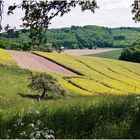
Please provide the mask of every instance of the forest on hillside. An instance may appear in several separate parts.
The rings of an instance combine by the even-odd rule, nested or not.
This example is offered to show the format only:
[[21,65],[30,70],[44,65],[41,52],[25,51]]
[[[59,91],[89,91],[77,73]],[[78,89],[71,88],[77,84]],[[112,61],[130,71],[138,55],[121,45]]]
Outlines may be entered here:
[[[131,46],[136,42],[140,33],[140,28],[129,27],[111,28],[96,26],[89,25],[82,27],[76,26],[72,26],[69,28],[51,29],[47,30],[46,37],[47,35],[47,44],[43,46],[38,46],[41,47],[46,47],[44,48],[50,47],[57,48],[63,47],[66,49],[83,49],[87,48],[90,49],[94,49],[98,47],[101,48],[123,48]],[[28,38],[29,30],[17,30],[19,31],[10,30],[9,32],[0,34],[0,48],[18,50],[28,50],[28,45],[30,41],[29,36]]]

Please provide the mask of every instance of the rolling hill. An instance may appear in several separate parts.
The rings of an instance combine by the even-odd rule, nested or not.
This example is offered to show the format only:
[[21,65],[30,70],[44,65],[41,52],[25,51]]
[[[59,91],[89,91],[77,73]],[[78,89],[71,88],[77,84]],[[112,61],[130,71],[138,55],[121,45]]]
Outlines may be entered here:
[[[65,75],[62,71],[58,72],[46,71],[56,77],[63,88],[67,89],[69,92],[69,96],[63,99],[44,99],[39,102],[35,99],[24,97],[20,95],[33,94],[39,94],[36,92],[31,91],[28,87],[30,82],[29,78],[31,74],[31,71],[19,68],[19,63],[17,63],[15,57],[14,59],[4,50],[0,48],[0,127],[0,138],[18,138],[25,139],[31,138],[35,135],[46,130],[50,132],[49,129],[53,130],[55,134],[55,138],[121,138],[140,138],[139,118],[140,110],[139,111],[140,103],[140,65],[135,63],[126,62],[115,60],[85,56],[77,56],[65,55],[54,53],[32,52],[37,54],[36,57],[43,57],[44,61],[50,61],[66,69],[72,70],[76,72],[75,74],[70,73]],[[33,69],[33,73],[44,71],[43,69],[41,70]],[[27,59],[24,63],[28,64]],[[38,138],[45,138],[41,136]]]
[[[138,64],[133,63],[114,60],[101,58],[84,56],[77,56],[65,55],[54,53],[33,52],[33,53],[44,57],[48,60],[60,66],[70,70],[76,72],[76,75],[66,74],[61,74],[64,72],[56,72],[51,70],[46,72],[52,73],[58,79],[61,86],[67,90],[71,93],[73,93],[85,95],[105,95],[114,94],[121,95],[136,94],[140,94],[140,65]],[[8,54],[3,50],[1,50],[1,54],[5,54],[7,56]],[[7,61],[6,59],[4,60],[6,61],[1,61],[7,63],[12,64],[8,62],[12,60],[11,59]],[[5,57],[1,55],[2,59],[3,59],[8,57]],[[28,60],[26,60],[26,63],[28,63]],[[39,69],[33,69],[37,71]],[[43,68],[42,71],[44,71]]]
[[[47,40],[47,44],[42,47],[52,46],[55,48],[59,48],[64,45],[65,49],[83,49],[87,48],[92,49],[97,47],[102,48],[122,48],[131,46],[131,45],[137,41],[140,34],[140,28],[130,27],[111,28],[96,26],[90,25],[86,25],[88,26],[81,27],[77,26],[73,26],[69,28],[51,29],[47,30],[46,34]],[[28,30],[19,30],[21,31],[17,31],[14,33],[9,33],[11,34],[6,33],[0,34],[0,48],[10,49],[19,50],[24,50],[28,49],[26,44],[29,40],[28,36],[29,32]]]
[[[132,92],[138,94],[140,93],[140,65],[138,64],[127,62],[120,61],[108,59],[92,57],[82,56],[76,57],[78,56],[64,55],[56,54],[52,54],[40,52],[33,52],[37,54],[38,54],[63,66],[67,67],[76,71],[80,74],[79,75],[72,77],[63,77],[63,82],[65,79],[65,83],[71,84],[73,86],[78,87],[85,95],[84,91],[89,92],[92,94],[124,94],[126,95],[132,93]],[[66,87],[70,90],[69,86],[66,84],[62,84],[62,86]]]

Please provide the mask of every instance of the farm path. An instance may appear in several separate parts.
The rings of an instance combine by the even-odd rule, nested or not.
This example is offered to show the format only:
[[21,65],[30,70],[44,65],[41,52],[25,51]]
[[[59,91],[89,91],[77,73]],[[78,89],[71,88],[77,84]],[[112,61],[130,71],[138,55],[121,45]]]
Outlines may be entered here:
[[27,52],[15,51],[7,50],[7,51],[15,60],[19,66],[20,68],[32,70],[46,71],[57,72],[55,73],[70,74],[75,74],[75,73],[55,63],[40,56],[38,56],[34,54]]
[[65,50],[61,53],[63,54],[67,54],[79,56],[84,55],[90,55],[100,53],[112,51],[121,49],[119,48],[98,48],[94,50],[89,50],[87,49],[83,50],[77,49],[71,50],[73,49],[69,50]]

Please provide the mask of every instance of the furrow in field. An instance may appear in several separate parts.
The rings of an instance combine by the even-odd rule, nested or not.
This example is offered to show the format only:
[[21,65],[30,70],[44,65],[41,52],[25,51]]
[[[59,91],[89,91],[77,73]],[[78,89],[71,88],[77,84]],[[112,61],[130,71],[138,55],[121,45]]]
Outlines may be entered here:
[[98,94],[106,94],[104,95],[113,94],[111,93],[116,94],[123,94],[123,92],[121,91],[110,88],[108,88],[108,87],[103,85],[100,83],[93,81],[94,80],[85,79],[81,78],[83,79],[77,78],[79,79],[73,78],[71,79],[70,80],[70,81],[78,86],[79,86],[85,89],[86,90],[91,91],[89,92],[94,92]]
[[107,61],[111,63],[111,64],[115,63],[116,65],[120,65],[119,66],[124,68],[138,76],[140,76],[140,71],[139,73],[140,69],[140,64],[136,63],[129,62],[125,61],[116,61],[118,60],[114,61],[116,60],[106,59],[102,59],[103,61]]
[[[85,80],[87,84],[87,81],[86,80],[90,80],[95,82],[108,88],[111,88],[112,89],[120,92],[121,90],[119,88],[111,86],[111,85],[101,81],[93,78],[92,76],[92,78],[86,77],[66,77],[63,79],[67,79],[65,80],[70,81],[72,79],[85,79]],[[79,85],[78,86],[79,88]]]
[[84,59],[75,58],[75,59],[86,66],[90,68],[94,71],[96,71],[96,72],[109,78],[120,82],[129,86],[134,86],[135,88],[135,86],[140,89],[140,82],[138,82],[132,79],[130,79],[126,77],[119,74],[113,72],[104,67],[100,67],[95,64],[97,63],[93,63],[93,62],[89,64],[87,60],[84,61]]
[[114,59],[111,63],[108,59],[102,59],[90,57],[88,57],[89,60],[93,62],[93,60],[96,64],[97,65],[101,67],[105,67],[111,70],[112,70],[112,71],[124,76],[134,80],[140,81],[140,75],[138,75],[131,71],[123,67],[121,67],[123,66],[116,63],[118,61],[114,61]]
[[71,83],[66,80],[62,78],[59,79],[59,84],[65,89],[66,89],[71,93],[79,94],[82,95],[94,95],[94,94],[86,90],[80,88]]
[[[101,68],[103,67],[100,67],[101,71],[101,73],[98,72],[98,69],[96,69],[96,71],[91,69],[91,68],[88,67],[81,63],[80,63],[76,60],[75,60],[74,56],[66,55],[62,55],[54,53],[52,54],[39,52],[35,52],[38,53],[43,56],[53,60],[54,61],[55,61],[61,64],[65,65],[65,66],[75,70],[75,71],[79,71],[77,72],[81,73],[87,77],[94,79],[99,82],[101,83],[105,83],[103,84],[106,85],[110,87],[113,87],[114,89],[121,90],[124,94],[129,93],[134,93],[134,92],[138,94],[140,94],[140,89],[134,85],[130,85],[129,83],[131,83],[131,80],[126,84],[121,81],[116,80],[116,76],[115,75],[115,79],[112,79],[112,76],[111,78],[106,76],[106,74],[106,72],[104,76],[103,73],[104,75],[104,69]],[[98,66],[96,63],[95,65],[91,64],[90,66],[91,66],[95,69],[97,65],[98,68]],[[75,57],[80,59],[83,58],[87,58],[85,57],[76,57],[75,55]],[[108,75],[109,75],[111,71],[108,70],[109,74],[107,74]],[[88,60],[88,58],[86,63],[87,65]],[[121,76],[120,75],[118,76],[117,74],[117,77]],[[107,69],[106,66],[105,69]],[[112,62],[110,65],[111,66]],[[114,74],[113,71],[112,73]],[[102,62],[102,59],[101,60]]]

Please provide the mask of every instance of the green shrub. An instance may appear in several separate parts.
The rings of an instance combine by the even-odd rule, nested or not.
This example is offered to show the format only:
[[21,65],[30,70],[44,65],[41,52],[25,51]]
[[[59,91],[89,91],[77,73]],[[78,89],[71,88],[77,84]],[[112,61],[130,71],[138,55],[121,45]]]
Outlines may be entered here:
[[134,62],[140,63],[140,45],[135,45],[135,46],[128,48],[124,48],[122,53],[121,54],[121,55],[119,59],[122,60]]

